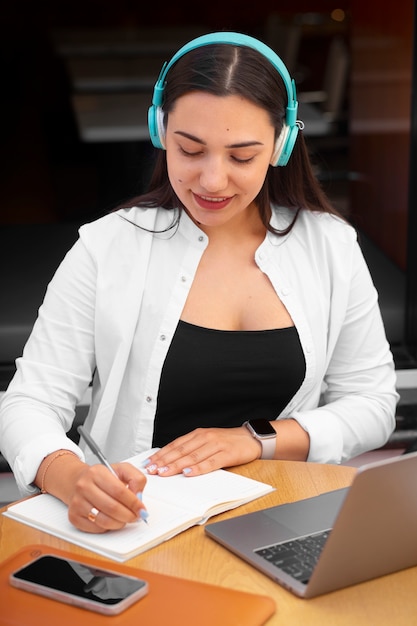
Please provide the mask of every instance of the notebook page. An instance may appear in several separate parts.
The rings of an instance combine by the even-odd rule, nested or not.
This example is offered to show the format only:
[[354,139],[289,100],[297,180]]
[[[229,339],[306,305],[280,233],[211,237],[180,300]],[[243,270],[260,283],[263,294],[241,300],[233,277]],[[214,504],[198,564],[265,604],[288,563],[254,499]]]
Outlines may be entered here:
[[190,514],[171,504],[162,502],[149,497],[146,502],[147,509],[149,513],[149,525],[141,521],[127,525],[123,529],[102,534],[93,534],[84,532],[77,529],[69,522],[67,506],[59,500],[48,494],[42,494],[11,506],[7,510],[4,515],[23,522],[33,527],[43,530],[77,545],[94,551],[98,553],[120,561],[126,560],[131,552],[137,554],[176,534],[190,524]]
[[[194,477],[187,477],[182,474],[167,477],[156,475],[147,475],[147,482],[143,494],[145,506],[149,495],[175,505],[188,509],[198,516],[202,518],[213,508],[221,510],[229,509],[266,494],[273,490],[272,486],[262,482],[223,470],[216,470],[207,474]],[[142,456],[133,457],[127,460],[144,471],[141,464]]]

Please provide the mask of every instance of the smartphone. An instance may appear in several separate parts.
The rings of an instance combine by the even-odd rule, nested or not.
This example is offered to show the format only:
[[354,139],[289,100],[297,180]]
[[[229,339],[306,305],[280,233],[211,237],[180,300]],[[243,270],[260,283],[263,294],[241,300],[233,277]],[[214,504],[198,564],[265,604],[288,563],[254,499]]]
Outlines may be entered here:
[[10,574],[9,581],[12,586],[69,604],[107,615],[114,615],[123,611],[148,593],[148,583],[144,580],[107,569],[101,569],[73,560],[53,555],[42,555]]

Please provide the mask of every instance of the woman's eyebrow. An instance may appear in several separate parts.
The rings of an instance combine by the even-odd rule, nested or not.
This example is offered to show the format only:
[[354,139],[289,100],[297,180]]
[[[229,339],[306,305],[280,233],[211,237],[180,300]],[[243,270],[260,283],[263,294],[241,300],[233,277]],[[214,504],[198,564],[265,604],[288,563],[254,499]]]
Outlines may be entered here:
[[193,141],[202,145],[206,145],[206,142],[205,142],[197,137],[186,132],[182,131],[174,131],[174,134],[177,134],[182,136]]
[[[261,141],[251,140],[253,141],[248,141],[231,144],[224,146],[229,149],[234,149],[248,147],[258,145],[263,145]],[[193,141],[202,145],[206,145],[206,142],[199,138],[186,132],[182,131],[174,131],[174,133],[182,136]]]

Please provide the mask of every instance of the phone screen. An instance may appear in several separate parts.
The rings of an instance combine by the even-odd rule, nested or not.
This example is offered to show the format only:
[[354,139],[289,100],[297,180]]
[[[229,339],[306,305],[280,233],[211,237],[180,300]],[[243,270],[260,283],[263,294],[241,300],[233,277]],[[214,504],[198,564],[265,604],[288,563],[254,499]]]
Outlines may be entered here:
[[109,570],[101,569],[72,560],[50,555],[43,555],[12,574],[9,581],[14,586],[65,602],[101,612],[112,614],[120,612],[147,593],[147,584],[144,580]]

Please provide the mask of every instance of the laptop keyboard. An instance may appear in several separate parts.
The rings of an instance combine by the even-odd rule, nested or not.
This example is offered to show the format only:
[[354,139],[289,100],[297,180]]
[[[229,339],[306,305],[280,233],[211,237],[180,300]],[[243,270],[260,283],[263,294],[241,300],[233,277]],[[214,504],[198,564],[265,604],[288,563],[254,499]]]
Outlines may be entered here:
[[262,557],[270,563],[301,582],[307,584],[309,580],[331,530],[326,530],[317,533],[274,545],[272,545],[255,550],[255,553]]

